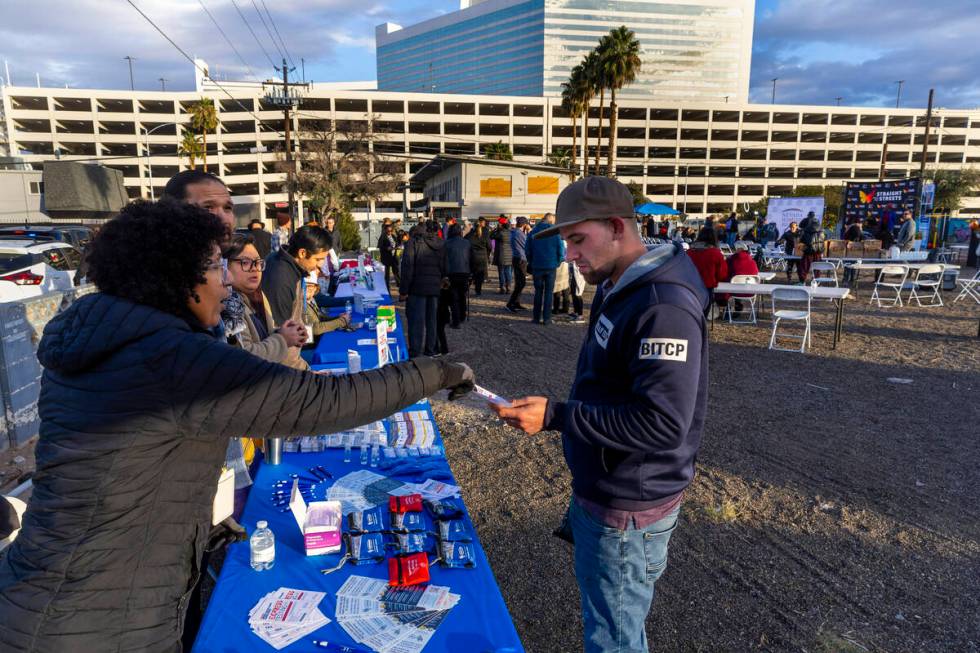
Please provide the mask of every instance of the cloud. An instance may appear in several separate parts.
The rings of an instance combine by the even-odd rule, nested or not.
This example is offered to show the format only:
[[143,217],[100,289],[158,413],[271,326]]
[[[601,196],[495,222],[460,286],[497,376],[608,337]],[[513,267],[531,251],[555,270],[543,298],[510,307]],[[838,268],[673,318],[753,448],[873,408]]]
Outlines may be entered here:
[[771,78],[778,77],[776,103],[833,105],[836,96],[843,96],[842,105],[895,106],[898,80],[902,80],[902,107],[925,107],[929,88],[936,88],[936,105],[952,108],[980,107],[980,80],[975,73],[980,67],[980,53],[975,46],[976,34],[980,33],[980,17],[975,0],[950,0],[928,3],[917,0],[781,0],[775,8],[758,13],[753,52],[751,100],[768,103],[771,98]]

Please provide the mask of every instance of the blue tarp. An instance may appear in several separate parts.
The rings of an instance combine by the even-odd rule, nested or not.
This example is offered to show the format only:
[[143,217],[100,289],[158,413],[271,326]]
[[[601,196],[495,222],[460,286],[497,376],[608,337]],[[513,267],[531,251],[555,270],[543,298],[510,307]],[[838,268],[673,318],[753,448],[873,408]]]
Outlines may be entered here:
[[[360,469],[379,470],[360,466],[358,452],[353,452],[352,463],[343,463],[343,450],[331,450],[321,453],[285,453],[279,466],[262,465],[256,477],[241,522],[250,533],[259,519],[267,520],[276,537],[276,558],[274,569],[256,572],[249,565],[249,544],[245,542],[229,546],[218,583],[210,598],[209,605],[193,649],[197,653],[227,653],[245,651],[275,651],[250,631],[247,613],[264,595],[281,587],[323,591],[327,593],[319,608],[332,622],[282,650],[309,653],[319,650],[312,643],[313,638],[353,646],[357,645],[335,620],[336,590],[353,574],[387,579],[387,566],[383,564],[356,566],[349,564],[333,574],[323,575],[319,570],[336,566],[341,555],[305,556],[301,534],[291,513],[281,512],[273,506],[271,498],[273,483],[293,473],[309,476],[309,466],[322,465],[337,478]],[[435,566],[431,571],[431,583],[448,587],[463,597],[435,632],[424,652],[512,653],[524,650],[479,541],[475,541],[477,568],[470,570],[446,570]],[[313,364],[314,369],[346,361],[346,349],[355,348],[360,352],[365,370],[376,363],[376,349],[372,346],[356,346],[357,339],[372,338],[374,334],[363,329],[353,333],[330,333],[323,335],[312,357],[325,364]],[[404,353],[403,326],[399,320],[398,330],[391,334]],[[468,515],[464,518],[475,536],[476,531]],[[426,400],[411,409],[428,409]],[[406,481],[418,481],[413,477],[402,477]],[[437,433],[437,444],[443,444]],[[355,314],[355,322],[363,318]]]
[[643,215],[679,215],[680,212],[668,206],[657,203],[647,203],[636,206],[634,210],[635,213]]

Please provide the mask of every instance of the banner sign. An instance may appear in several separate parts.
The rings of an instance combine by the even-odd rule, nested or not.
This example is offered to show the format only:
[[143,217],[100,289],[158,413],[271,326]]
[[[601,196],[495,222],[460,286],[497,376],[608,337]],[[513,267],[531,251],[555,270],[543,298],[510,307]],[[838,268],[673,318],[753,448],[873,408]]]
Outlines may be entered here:
[[905,210],[915,211],[915,204],[919,191],[920,181],[917,177],[895,181],[875,182],[848,182],[846,187],[843,225],[855,220],[863,222],[870,218],[876,219],[878,225],[892,229],[898,225],[899,219]]
[[800,223],[805,219],[809,212],[813,212],[818,221],[822,222],[824,211],[824,197],[788,197],[784,198],[772,198],[768,200],[766,218],[769,223],[776,225],[779,235],[789,228],[789,224],[793,222]]

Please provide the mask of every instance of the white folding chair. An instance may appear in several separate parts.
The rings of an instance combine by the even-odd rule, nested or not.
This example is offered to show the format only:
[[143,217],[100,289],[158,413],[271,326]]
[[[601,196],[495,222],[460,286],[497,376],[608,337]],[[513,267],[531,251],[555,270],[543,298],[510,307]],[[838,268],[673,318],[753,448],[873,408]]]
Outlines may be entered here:
[[[904,289],[909,291],[908,304],[914,299],[919,307],[938,306],[943,306],[943,301],[940,292],[945,268],[944,264],[931,264],[918,267],[913,278],[904,284]],[[919,295],[920,291],[924,291],[925,295]],[[928,303],[921,303],[924,298]]]
[[890,300],[886,299],[885,301],[891,301],[890,306],[903,306],[901,295],[908,277],[909,270],[908,266],[902,265],[887,265],[881,268],[879,278],[875,281],[874,289],[869,304],[877,301],[878,307],[882,308],[882,298],[880,292],[882,290],[891,291],[895,293],[895,300]]
[[971,296],[977,303],[980,303],[980,267],[972,278],[964,279],[957,279],[957,283],[963,288],[953,301],[953,303]]
[[[773,289],[772,298],[772,305],[773,327],[769,346],[770,350],[805,352],[806,346],[812,346],[811,323],[811,296],[809,291],[806,287],[780,288]],[[782,333],[780,337],[800,340],[800,349],[777,346],[777,337],[779,325],[783,320],[804,322],[804,330],[801,335]]]
[[[730,294],[728,298],[726,308],[727,318],[729,323],[750,324],[757,324],[756,305],[756,295],[738,295]],[[734,304],[736,300],[749,302],[749,319],[743,320],[733,320]],[[736,284],[761,284],[761,280],[759,276],[755,275],[734,275],[729,283]]]
[[732,255],[733,251],[731,247],[726,243],[722,243],[718,245],[720,250],[726,257]]
[[811,264],[811,272],[812,274],[811,285],[815,287],[819,286],[838,287],[837,268],[834,263],[827,261],[816,261]]

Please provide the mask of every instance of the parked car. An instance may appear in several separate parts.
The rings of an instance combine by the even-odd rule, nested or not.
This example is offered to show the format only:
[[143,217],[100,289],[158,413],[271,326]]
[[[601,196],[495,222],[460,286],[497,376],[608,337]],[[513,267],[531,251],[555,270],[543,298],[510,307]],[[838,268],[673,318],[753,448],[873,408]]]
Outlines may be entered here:
[[82,251],[93,236],[93,231],[91,227],[80,225],[24,225],[14,226],[0,226],[0,240],[13,236],[19,238],[32,238],[39,241],[44,240],[65,242]]
[[41,295],[48,292],[71,289],[75,284],[76,271],[81,263],[82,257],[78,249],[65,242],[53,241],[41,241],[25,238],[0,239],[0,302],[15,301]]

